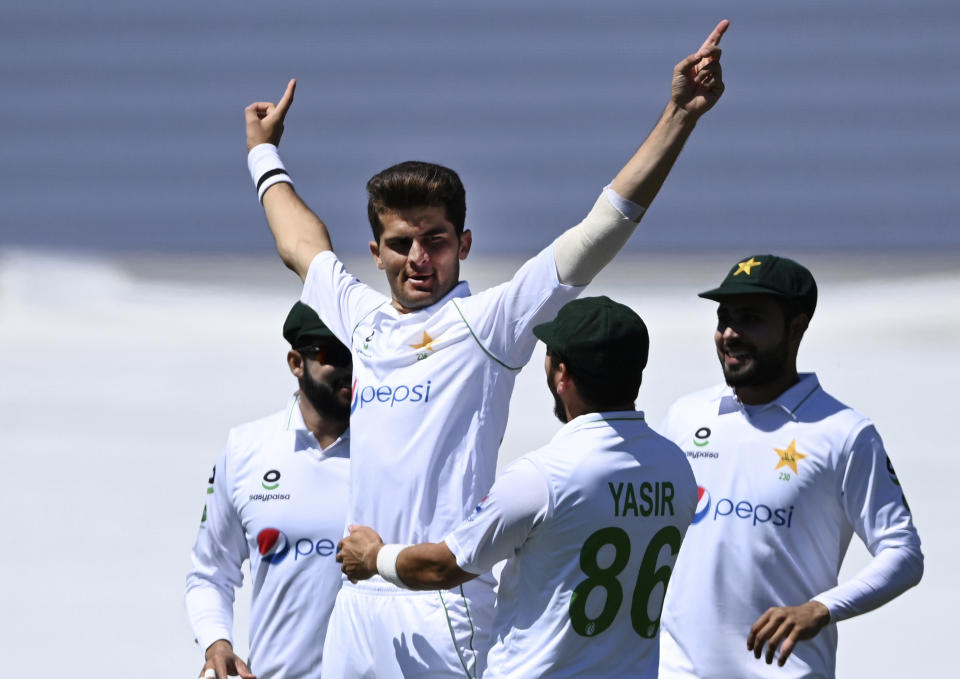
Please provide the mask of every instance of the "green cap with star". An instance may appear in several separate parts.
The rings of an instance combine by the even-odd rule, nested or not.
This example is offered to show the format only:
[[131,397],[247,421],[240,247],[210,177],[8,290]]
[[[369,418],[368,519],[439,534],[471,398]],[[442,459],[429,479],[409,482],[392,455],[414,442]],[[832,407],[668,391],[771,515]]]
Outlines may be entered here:
[[699,297],[719,301],[723,298],[737,295],[758,294],[771,295],[785,300],[795,305],[798,310],[812,317],[817,303],[817,286],[810,271],[798,263],[790,259],[769,254],[758,254],[742,259],[733,266],[719,287],[700,293]]
[[648,361],[649,337],[646,326],[638,314],[628,307],[604,296],[575,299],[562,307],[553,321],[535,326],[532,333],[583,373],[616,381],[621,377],[638,378]]
[[315,311],[298,300],[292,307],[283,325],[283,336],[291,345],[294,349],[314,343],[317,339],[335,339],[334,334],[321,320]]

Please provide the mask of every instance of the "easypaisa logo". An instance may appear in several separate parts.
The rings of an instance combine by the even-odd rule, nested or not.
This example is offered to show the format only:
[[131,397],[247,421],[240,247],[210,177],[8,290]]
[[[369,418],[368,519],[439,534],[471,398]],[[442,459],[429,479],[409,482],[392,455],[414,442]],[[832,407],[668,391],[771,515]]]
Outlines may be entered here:
[[[275,469],[269,469],[262,477],[261,485],[265,491],[276,491],[280,485],[281,474],[279,470]],[[289,493],[271,492],[265,493],[251,493],[248,498],[252,501],[261,501],[266,502],[274,500],[290,500],[291,497]]]
[[692,442],[695,449],[685,451],[688,458],[693,459],[699,459],[703,458],[716,459],[719,457],[719,453],[704,448],[710,443],[710,439],[712,432],[710,427],[702,426],[694,432]]

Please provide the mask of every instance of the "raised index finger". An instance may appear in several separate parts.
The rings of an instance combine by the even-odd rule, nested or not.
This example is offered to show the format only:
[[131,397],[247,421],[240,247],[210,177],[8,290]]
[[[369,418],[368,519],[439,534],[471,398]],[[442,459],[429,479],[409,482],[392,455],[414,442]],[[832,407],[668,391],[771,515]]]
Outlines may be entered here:
[[296,79],[291,79],[288,84],[284,93],[277,105],[277,109],[282,117],[284,116],[292,104],[296,87]]
[[730,24],[729,20],[724,19],[719,22],[712,32],[707,38],[700,49],[701,51],[709,49],[718,45],[722,37]]

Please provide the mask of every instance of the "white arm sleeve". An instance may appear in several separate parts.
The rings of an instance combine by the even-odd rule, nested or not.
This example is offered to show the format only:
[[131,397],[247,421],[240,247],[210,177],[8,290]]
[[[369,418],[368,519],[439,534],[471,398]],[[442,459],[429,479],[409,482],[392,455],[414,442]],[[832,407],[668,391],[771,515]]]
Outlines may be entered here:
[[[607,187],[585,219],[559,236],[554,243],[554,256],[560,281],[568,285],[581,286],[588,284],[616,255],[634,232],[638,222],[630,218],[643,210],[640,206],[617,195],[612,188]],[[632,214],[627,215],[611,202],[611,198],[623,209]]]
[[213,483],[208,489],[204,515],[191,556],[193,567],[186,577],[185,602],[188,617],[196,639],[202,650],[206,650],[213,642],[222,639],[232,642],[234,590],[242,585],[241,565],[248,556],[248,547],[243,527],[230,499],[228,489],[225,450],[218,460],[213,473]]
[[550,495],[546,480],[534,464],[521,458],[508,467],[494,483],[488,494],[476,508],[472,515],[443,540],[455,557],[460,568],[468,573],[479,574],[488,571],[496,563],[514,555],[550,512]]
[[849,520],[873,556],[872,561],[853,578],[813,598],[829,608],[832,623],[870,611],[883,605],[919,582],[923,572],[923,557],[918,534],[912,522],[912,516],[880,437],[874,426],[866,426],[856,437],[852,445],[843,480],[842,501]]

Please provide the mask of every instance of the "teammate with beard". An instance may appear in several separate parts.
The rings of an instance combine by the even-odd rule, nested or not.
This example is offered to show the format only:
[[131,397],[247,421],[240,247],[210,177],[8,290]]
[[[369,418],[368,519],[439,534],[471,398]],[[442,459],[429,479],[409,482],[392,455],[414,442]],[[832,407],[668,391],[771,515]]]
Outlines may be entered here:
[[[319,679],[324,636],[334,601],[342,580],[334,549],[343,532],[348,489],[349,445],[348,430],[351,370],[351,355],[309,307],[297,301],[286,318],[282,333],[291,345],[286,361],[300,388],[281,412],[232,429],[210,478],[202,520],[192,555],[193,568],[187,576],[185,600],[188,616],[198,642],[206,653],[201,677],[224,679],[230,674],[243,677]],[[249,558],[253,588],[250,617],[250,666],[234,653],[232,641],[234,591],[242,584],[241,564]]]
[[682,450],[651,430],[635,405],[648,355],[649,338],[645,324],[633,310],[604,296],[577,299],[564,306],[553,321],[535,326],[533,333],[547,345],[545,370],[557,417],[564,425],[547,445],[517,459],[501,474],[471,515],[440,542],[415,545],[386,545],[372,527],[350,525],[337,557],[349,578],[364,579],[378,573],[400,587],[415,589],[444,589],[468,581],[506,559],[499,584],[486,679],[630,677],[636,679],[657,677],[660,609],[672,565],[698,502],[695,481]]
[[[797,374],[798,348],[816,307],[817,289],[811,272],[792,260],[767,254],[746,257],[733,266],[720,286],[699,296],[718,302],[715,343],[726,384],[681,398],[670,410],[661,432],[685,450],[699,484],[699,506],[678,558],[664,608],[660,677],[834,677],[838,622],[879,607],[919,582],[924,565],[919,540],[908,505],[878,433],[869,419],[825,393],[813,373]],[[838,584],[838,572],[853,532],[861,538],[874,558],[854,578]]]

